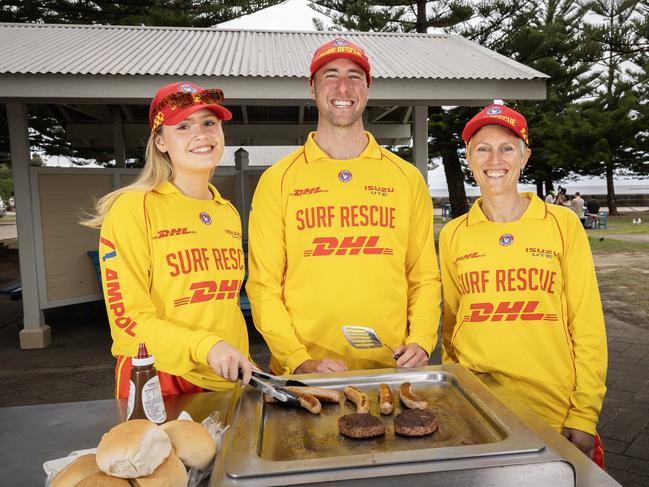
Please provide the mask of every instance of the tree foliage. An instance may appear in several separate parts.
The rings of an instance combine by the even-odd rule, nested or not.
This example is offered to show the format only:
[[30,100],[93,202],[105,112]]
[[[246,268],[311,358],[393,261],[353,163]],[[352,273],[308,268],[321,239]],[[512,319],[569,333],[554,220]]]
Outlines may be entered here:
[[6,0],[0,7],[0,22],[83,24],[130,25],[196,27],[210,27],[226,21],[246,15],[276,4],[282,0],[249,1],[235,0],[128,0],[121,1],[92,0]]
[[582,174],[605,174],[607,182],[607,200],[609,212],[614,215],[617,211],[614,181],[615,173],[648,174],[649,169],[645,163],[646,157],[639,136],[646,128],[641,112],[646,109],[647,97],[646,70],[647,42],[647,3],[635,0],[593,0],[586,5],[596,18],[583,26],[585,37],[600,46],[602,54],[596,65],[598,86],[593,98],[583,105],[581,122],[584,129],[579,134],[584,152],[584,161],[580,168]]

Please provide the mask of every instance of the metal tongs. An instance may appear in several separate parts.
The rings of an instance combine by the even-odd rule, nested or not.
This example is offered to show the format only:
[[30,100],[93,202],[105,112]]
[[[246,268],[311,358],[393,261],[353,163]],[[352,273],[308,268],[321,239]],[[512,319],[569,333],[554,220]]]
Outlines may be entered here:
[[304,382],[292,379],[283,379],[279,377],[259,371],[253,370],[250,381],[250,385],[259,390],[263,393],[274,398],[288,406],[295,407],[300,407],[301,403],[297,394],[285,389],[286,386],[292,386],[309,387]]

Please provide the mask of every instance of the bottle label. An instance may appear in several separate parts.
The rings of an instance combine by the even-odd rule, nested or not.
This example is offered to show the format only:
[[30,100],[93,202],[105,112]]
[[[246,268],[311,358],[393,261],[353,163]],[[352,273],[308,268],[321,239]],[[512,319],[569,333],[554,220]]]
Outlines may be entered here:
[[166,420],[166,412],[163,400],[158,376],[156,375],[147,380],[142,389],[142,403],[145,414],[148,419],[158,424],[164,423]]
[[133,413],[135,400],[136,390],[134,382],[131,380],[130,382],[128,398],[127,409],[127,420],[130,419]]

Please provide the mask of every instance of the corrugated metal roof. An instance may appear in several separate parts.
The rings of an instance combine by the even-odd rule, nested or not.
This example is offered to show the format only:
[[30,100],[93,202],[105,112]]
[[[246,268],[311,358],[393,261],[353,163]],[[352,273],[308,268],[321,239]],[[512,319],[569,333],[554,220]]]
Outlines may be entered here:
[[157,27],[76,25],[20,24],[0,24],[0,74],[63,74],[144,76],[149,75],[251,77],[306,77],[312,53],[320,45],[340,35],[362,46],[370,57],[374,78],[483,79],[526,80],[548,78],[544,74],[523,65],[455,35],[429,34],[302,32],[268,31]]

